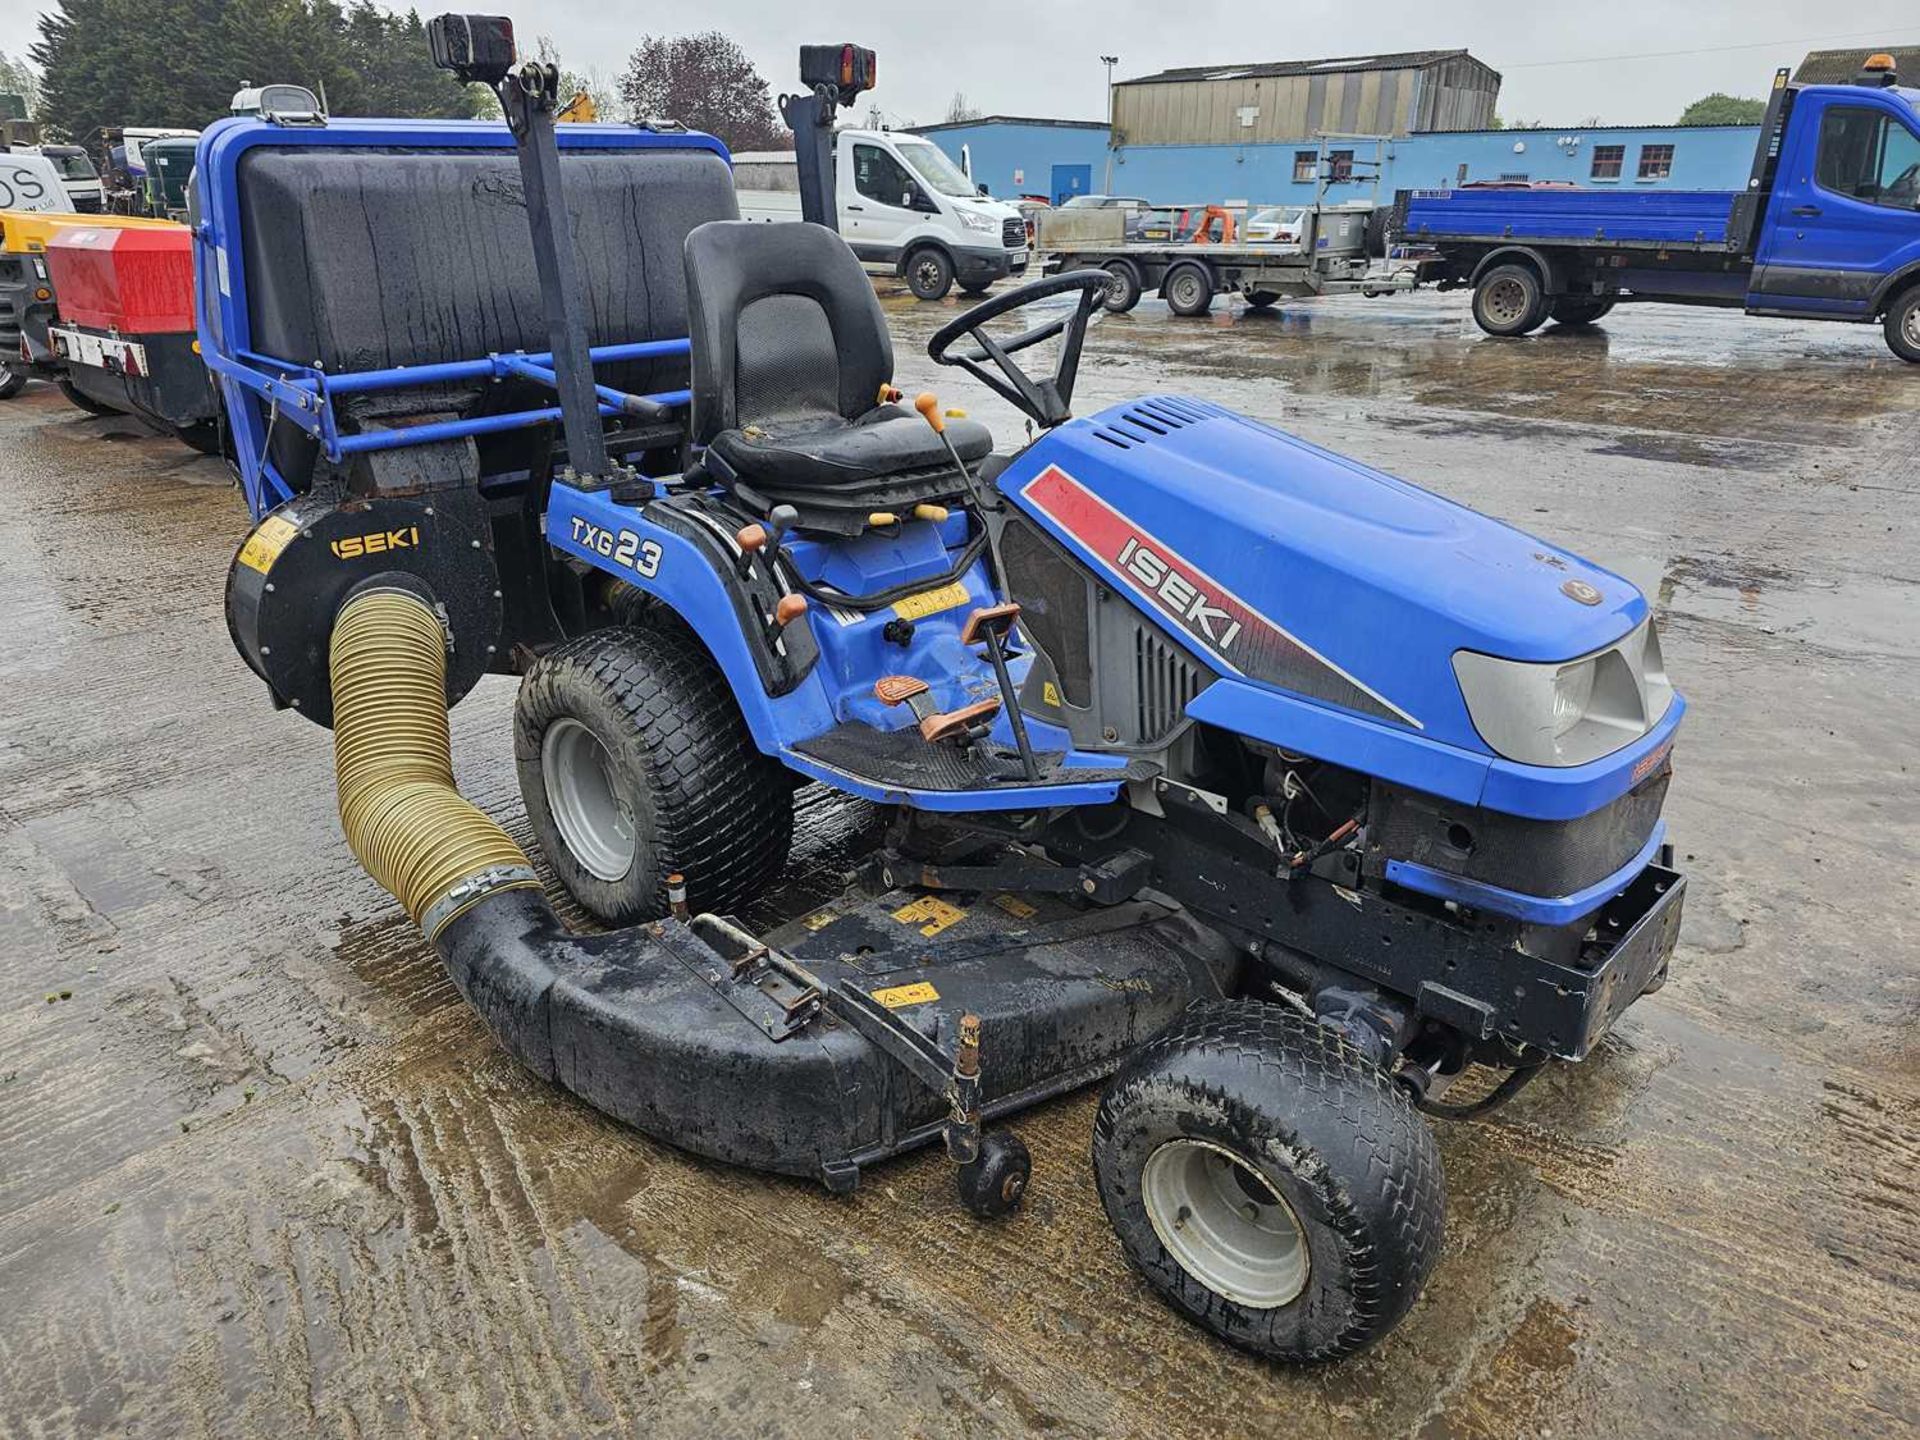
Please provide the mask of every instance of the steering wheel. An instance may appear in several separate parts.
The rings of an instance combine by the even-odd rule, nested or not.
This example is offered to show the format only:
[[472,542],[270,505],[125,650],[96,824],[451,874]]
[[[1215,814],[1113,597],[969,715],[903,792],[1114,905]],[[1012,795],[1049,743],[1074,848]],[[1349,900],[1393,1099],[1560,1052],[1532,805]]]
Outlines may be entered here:
[[[1070,418],[1072,393],[1083,343],[1093,310],[1106,296],[1112,279],[1104,270],[1082,269],[1030,282],[975,306],[938,331],[928,343],[928,354],[937,364],[962,367],[1044,427],[1052,428]],[[1074,309],[1006,340],[997,340],[984,329],[989,322],[1039,300],[1070,291],[1081,292]],[[1036,380],[1011,358],[1015,353],[1064,333],[1065,337],[1053,376]],[[971,336],[976,348],[960,352],[952,349],[961,336]],[[984,367],[990,361],[999,374]]]

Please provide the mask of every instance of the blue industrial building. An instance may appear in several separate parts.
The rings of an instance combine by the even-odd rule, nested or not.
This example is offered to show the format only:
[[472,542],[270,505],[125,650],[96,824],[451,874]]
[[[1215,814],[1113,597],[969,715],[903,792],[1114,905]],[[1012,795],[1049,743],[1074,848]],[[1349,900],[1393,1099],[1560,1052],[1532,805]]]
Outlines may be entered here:
[[1738,190],[1745,187],[1758,138],[1757,126],[1580,127],[1429,132],[1366,140],[1301,139],[1239,144],[1122,144],[1112,149],[1109,187],[1109,127],[1101,122],[991,116],[972,121],[915,127],[957,160],[967,150],[975,178],[999,198],[1038,194],[1058,203],[1073,195],[1108,190],[1162,204],[1239,201],[1255,204],[1309,203],[1314,197],[1323,148],[1329,175],[1350,177],[1329,186],[1329,199],[1373,199],[1376,158],[1382,202],[1397,189],[1429,189],[1490,180],[1566,181],[1597,186]]

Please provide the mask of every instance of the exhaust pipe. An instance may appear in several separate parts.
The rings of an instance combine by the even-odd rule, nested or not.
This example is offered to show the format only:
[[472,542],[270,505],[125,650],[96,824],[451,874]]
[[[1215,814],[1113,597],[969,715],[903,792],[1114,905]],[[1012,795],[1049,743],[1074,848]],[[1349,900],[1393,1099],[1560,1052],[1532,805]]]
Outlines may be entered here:
[[540,888],[527,856],[497,823],[459,795],[454,785],[446,702],[447,642],[440,620],[410,589],[373,587],[352,594],[336,617],[329,648],[340,825],[353,852],[374,879],[399,900],[431,943],[454,919],[488,896],[506,890]]

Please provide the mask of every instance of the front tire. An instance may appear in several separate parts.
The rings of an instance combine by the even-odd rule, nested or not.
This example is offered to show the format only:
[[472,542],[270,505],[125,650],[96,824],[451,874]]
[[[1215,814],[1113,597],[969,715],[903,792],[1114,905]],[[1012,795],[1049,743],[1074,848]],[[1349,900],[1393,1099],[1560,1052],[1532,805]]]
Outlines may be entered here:
[[1889,349],[1899,358],[1910,363],[1920,364],[1920,286],[1913,286],[1896,299],[1886,316],[1884,333]]
[[756,897],[784,868],[792,836],[792,784],[785,768],[756,749],[726,682],[691,631],[609,629],[582,636],[541,657],[527,673],[515,707],[515,752],[519,783],[535,838],[567,890],[597,919],[616,925],[659,916],[668,910],[666,879],[675,871],[686,876],[689,903],[695,911],[729,912]]
[[1245,299],[1248,309],[1256,311],[1268,311],[1282,298],[1278,292],[1255,290],[1245,292]]
[[923,301],[938,301],[945,298],[952,288],[954,276],[952,263],[945,252],[935,247],[928,246],[915,251],[908,257],[904,272],[909,288],[916,298]]
[[1103,304],[1110,313],[1121,314],[1127,313],[1137,306],[1143,295],[1143,281],[1139,269],[1130,260],[1120,259],[1109,262],[1103,267],[1110,278]]
[[1380,1339],[1407,1313],[1438,1257],[1444,1221],[1444,1185],[1435,1140],[1400,1087],[1332,1032],[1291,1011],[1250,1001],[1216,1001],[1197,1005],[1128,1060],[1103,1095],[1094,1133],[1093,1156],[1100,1198],[1129,1258],[1165,1302],[1223,1339],[1261,1355],[1288,1361],[1324,1361],[1351,1354]]
[[1475,288],[1472,300],[1473,318],[1486,334],[1501,337],[1519,336],[1539,327],[1547,317],[1547,301],[1538,275],[1530,266],[1518,264],[1498,265],[1482,277]]
[[5,365],[0,365],[0,400],[12,399],[25,389],[30,377],[27,372],[14,369]]

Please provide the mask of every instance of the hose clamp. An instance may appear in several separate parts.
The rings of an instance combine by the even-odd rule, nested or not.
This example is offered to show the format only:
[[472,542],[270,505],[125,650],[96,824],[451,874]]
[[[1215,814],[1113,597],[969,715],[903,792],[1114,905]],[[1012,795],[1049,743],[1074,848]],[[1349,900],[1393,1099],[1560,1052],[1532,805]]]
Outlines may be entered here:
[[424,911],[418,922],[420,929],[430,942],[437,938],[438,932],[465,910],[492,893],[506,889],[539,888],[540,882],[530,866],[522,864],[489,867],[467,875]]

